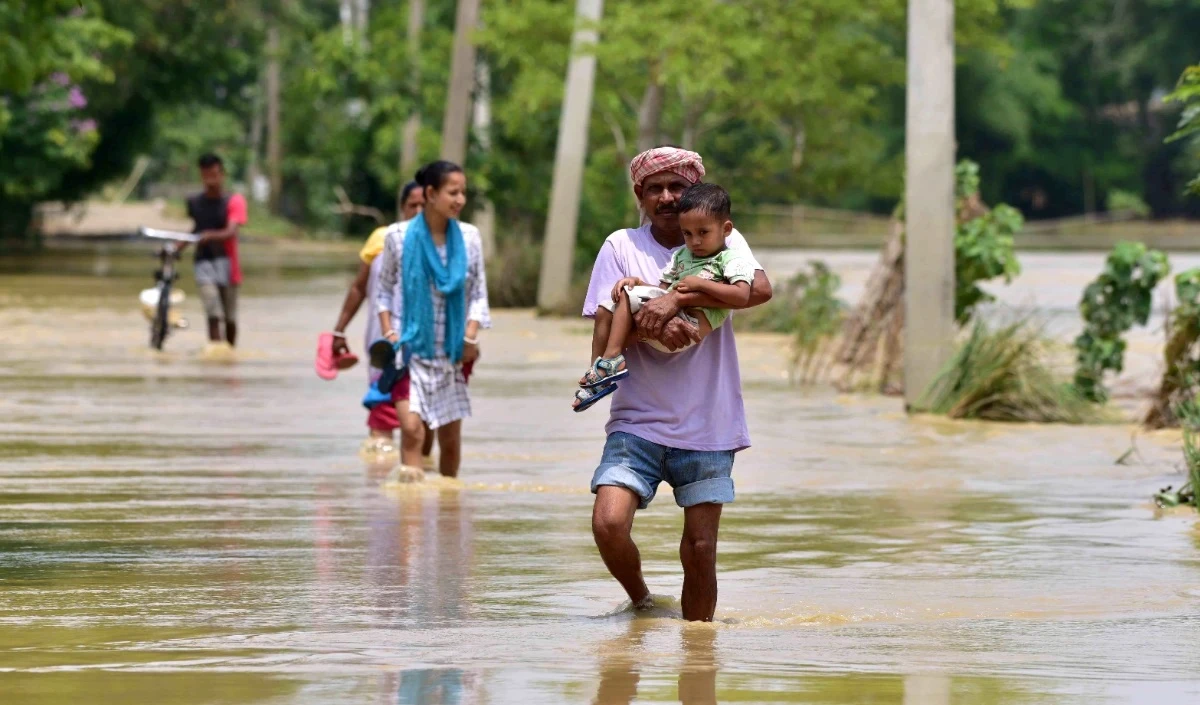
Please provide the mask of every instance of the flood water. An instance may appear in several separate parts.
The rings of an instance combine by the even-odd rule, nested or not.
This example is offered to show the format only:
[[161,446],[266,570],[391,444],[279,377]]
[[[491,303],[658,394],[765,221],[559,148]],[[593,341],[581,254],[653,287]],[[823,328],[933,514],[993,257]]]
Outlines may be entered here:
[[[347,278],[334,254],[303,271],[265,262],[250,269],[241,304],[243,340],[235,360],[205,357],[199,326],[168,339],[166,353],[151,354],[136,297],[152,267],[143,257],[77,255],[64,267],[50,256],[3,263],[0,280],[0,700],[7,705],[85,703],[432,703],[1190,703],[1200,701],[1200,532],[1191,510],[1157,513],[1147,497],[1165,484],[1179,484],[1177,437],[1139,436],[1131,464],[1113,462],[1130,448],[1132,428],[987,425],[905,417],[898,401],[787,387],[779,338],[739,336],[753,448],[739,455],[735,469],[738,501],[726,509],[721,530],[717,624],[685,625],[672,601],[648,617],[632,616],[590,539],[588,479],[601,451],[606,405],[579,416],[568,411],[573,384],[586,360],[589,329],[578,321],[539,320],[523,312],[499,312],[472,385],[476,416],[466,424],[463,481],[391,487],[357,455],[364,432],[363,369],[324,383],[311,371],[316,335],[334,322]],[[678,596],[681,511],[663,493],[634,525],[653,593]],[[185,313],[198,324],[201,310],[188,279]],[[361,316],[349,339],[358,346]]]

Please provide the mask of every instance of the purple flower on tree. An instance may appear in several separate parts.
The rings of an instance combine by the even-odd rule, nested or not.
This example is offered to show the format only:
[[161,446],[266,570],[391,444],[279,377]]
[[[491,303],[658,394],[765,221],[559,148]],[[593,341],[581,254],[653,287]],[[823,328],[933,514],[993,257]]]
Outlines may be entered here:
[[90,118],[88,119],[72,121],[72,127],[79,133],[87,133],[95,131],[97,128],[97,124],[95,120]]
[[77,109],[81,109],[87,106],[88,102],[81,89],[77,86],[72,86],[68,95],[68,101],[71,107]]
[[70,85],[70,77],[64,72],[57,72],[51,75],[50,79],[53,83],[63,87]]

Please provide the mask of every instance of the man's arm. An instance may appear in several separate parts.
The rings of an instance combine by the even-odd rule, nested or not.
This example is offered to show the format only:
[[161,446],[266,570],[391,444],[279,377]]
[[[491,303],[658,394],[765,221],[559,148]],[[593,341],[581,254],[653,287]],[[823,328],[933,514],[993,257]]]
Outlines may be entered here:
[[236,223],[231,223],[224,228],[217,230],[208,230],[200,233],[200,243],[217,242],[223,242],[238,235],[239,225]]

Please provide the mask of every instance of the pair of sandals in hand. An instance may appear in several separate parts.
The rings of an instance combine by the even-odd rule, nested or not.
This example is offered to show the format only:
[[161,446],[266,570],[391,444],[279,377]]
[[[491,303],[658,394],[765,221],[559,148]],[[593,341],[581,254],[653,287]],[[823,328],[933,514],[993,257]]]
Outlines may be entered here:
[[623,354],[612,358],[598,358],[580,380],[572,407],[575,412],[581,412],[591,407],[601,399],[616,391],[618,381],[628,375],[628,370]]

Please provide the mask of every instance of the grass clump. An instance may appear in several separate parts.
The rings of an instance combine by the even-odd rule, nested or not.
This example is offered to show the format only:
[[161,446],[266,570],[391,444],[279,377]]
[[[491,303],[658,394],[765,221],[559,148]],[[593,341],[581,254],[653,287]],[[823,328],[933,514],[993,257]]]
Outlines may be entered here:
[[1200,401],[1193,397],[1174,405],[1172,410],[1174,416],[1179,422],[1182,433],[1184,462],[1188,478],[1177,491],[1170,486],[1164,488],[1154,495],[1154,502],[1161,507],[1168,507],[1182,505],[1189,505],[1200,508],[1200,500],[1197,496],[1196,488],[1200,487]]
[[1044,361],[1050,356],[1050,344],[1028,320],[1022,320],[993,330],[978,321],[973,324],[969,336],[926,391],[919,406],[933,413],[953,418],[1016,422],[1084,424],[1106,421],[1107,417],[1102,407],[1090,401],[1078,390],[1050,369]]

